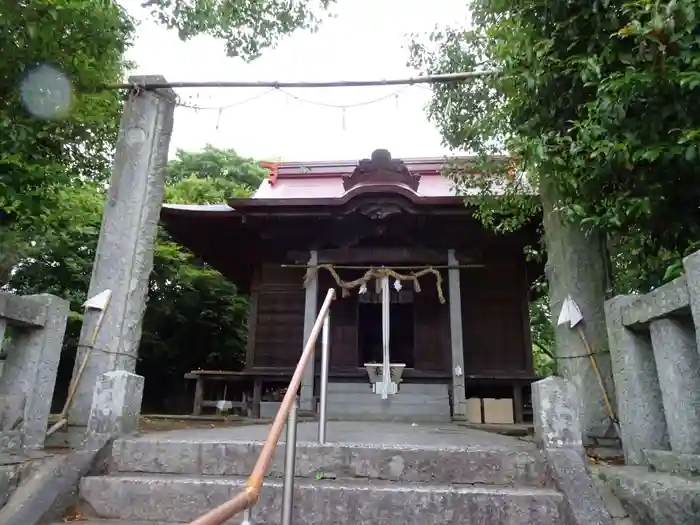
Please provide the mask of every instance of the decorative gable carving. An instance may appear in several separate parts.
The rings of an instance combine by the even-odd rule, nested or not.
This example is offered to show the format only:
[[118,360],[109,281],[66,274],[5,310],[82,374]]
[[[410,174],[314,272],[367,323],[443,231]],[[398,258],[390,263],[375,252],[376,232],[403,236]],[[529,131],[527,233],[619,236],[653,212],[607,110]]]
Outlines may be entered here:
[[360,206],[358,210],[361,214],[373,220],[382,220],[401,213],[404,211],[402,207],[394,203],[371,202]]
[[414,191],[417,191],[421,176],[412,174],[401,159],[392,159],[390,152],[387,150],[378,149],[373,152],[370,159],[364,159],[359,162],[358,165],[349,177],[344,178],[343,183],[345,191],[347,191],[359,184],[364,184],[368,183],[377,184],[401,184],[410,188]]

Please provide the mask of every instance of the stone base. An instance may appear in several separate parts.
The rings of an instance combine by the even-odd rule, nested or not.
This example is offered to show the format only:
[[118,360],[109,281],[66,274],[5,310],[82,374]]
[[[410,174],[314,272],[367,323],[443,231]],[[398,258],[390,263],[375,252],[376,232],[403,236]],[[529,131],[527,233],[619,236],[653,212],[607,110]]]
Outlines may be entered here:
[[49,460],[51,456],[42,452],[36,452],[32,456],[8,454],[0,454],[0,509],[4,506],[12,494],[16,491],[20,484],[30,478],[39,467],[45,462]]
[[575,385],[569,380],[558,377],[550,377],[532,384],[535,434],[544,454],[551,475],[557,488],[564,494],[567,504],[567,523],[574,525],[613,525],[614,521],[590,475],[582,442],[582,434],[579,415],[580,403]]
[[62,448],[79,449],[85,440],[87,433],[87,426],[79,426],[65,426],[60,430],[49,436],[46,440],[46,447],[53,448]]
[[659,472],[663,472],[693,478],[698,477],[700,480],[700,455],[682,454],[677,454],[670,451],[652,450],[644,451],[650,469]]
[[451,422],[451,414],[449,402],[448,385],[444,384],[422,384],[402,383],[399,392],[385,400],[373,392],[370,384],[364,383],[329,383],[328,388],[328,414],[330,419],[345,420],[423,422]]
[[85,450],[45,457],[19,466],[15,478],[15,486],[9,499],[4,507],[0,508],[0,522],[4,525],[36,525],[59,519],[64,515],[67,508],[77,505],[77,490],[80,479],[93,469],[102,471],[103,449],[97,450]]
[[700,508],[700,480],[695,480],[660,472],[651,472],[645,467],[606,467],[598,470],[598,474],[623,505],[636,525],[688,525],[700,523],[698,512]]

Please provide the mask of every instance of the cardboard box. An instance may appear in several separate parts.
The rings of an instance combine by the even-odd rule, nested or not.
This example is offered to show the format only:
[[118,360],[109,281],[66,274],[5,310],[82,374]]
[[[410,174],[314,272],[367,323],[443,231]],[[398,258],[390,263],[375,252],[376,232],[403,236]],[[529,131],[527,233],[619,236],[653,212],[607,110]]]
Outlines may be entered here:
[[483,399],[484,407],[484,422],[494,424],[514,424],[514,417],[513,400],[509,398],[498,399],[488,398]]
[[470,423],[476,423],[480,424],[483,423],[482,416],[482,410],[481,408],[482,402],[481,398],[470,398],[466,400],[467,406],[467,421]]

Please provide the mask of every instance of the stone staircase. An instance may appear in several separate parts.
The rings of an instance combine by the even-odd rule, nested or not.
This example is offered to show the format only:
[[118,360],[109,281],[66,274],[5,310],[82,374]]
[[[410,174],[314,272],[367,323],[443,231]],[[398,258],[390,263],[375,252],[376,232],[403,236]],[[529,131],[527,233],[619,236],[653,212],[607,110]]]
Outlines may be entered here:
[[[354,524],[393,525],[397,524],[564,525],[564,497],[549,484],[543,459],[533,445],[513,438],[451,426],[442,429],[406,424],[329,422],[328,438],[338,442],[325,445],[314,444],[317,423],[300,423],[298,429],[294,515],[295,524]],[[83,514],[103,525],[186,523],[227,500],[242,487],[258,456],[268,427],[259,425],[239,428],[180,431],[124,438],[115,442],[108,470],[104,474],[83,478],[79,492]],[[280,523],[284,446],[280,444],[275,454],[259,501],[253,511],[253,523]],[[240,516],[229,522],[240,523]]]

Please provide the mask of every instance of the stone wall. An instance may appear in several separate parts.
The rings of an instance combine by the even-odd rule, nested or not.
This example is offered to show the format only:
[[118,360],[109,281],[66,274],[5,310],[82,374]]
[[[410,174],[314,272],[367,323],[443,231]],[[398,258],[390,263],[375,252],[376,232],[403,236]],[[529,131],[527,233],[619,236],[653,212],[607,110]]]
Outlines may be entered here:
[[647,451],[669,451],[675,455],[700,455],[700,359],[698,340],[700,321],[700,251],[684,259],[685,275],[644,295],[618,296],[606,302],[605,309],[620,424],[621,438],[626,461],[630,465],[647,464]]
[[67,301],[50,295],[20,296],[0,291],[0,348],[4,352],[3,369],[0,375],[0,509],[4,506],[7,500],[23,480],[28,478],[49,456],[42,451],[44,444],[69,307]]
[[0,381],[0,453],[43,449],[69,308],[68,301],[50,295],[20,296],[0,291],[0,347],[6,342],[6,357]]

